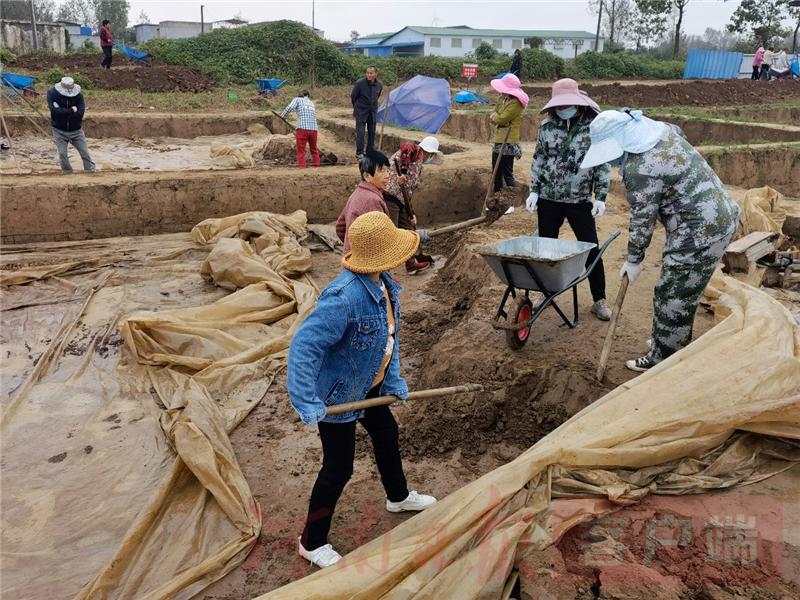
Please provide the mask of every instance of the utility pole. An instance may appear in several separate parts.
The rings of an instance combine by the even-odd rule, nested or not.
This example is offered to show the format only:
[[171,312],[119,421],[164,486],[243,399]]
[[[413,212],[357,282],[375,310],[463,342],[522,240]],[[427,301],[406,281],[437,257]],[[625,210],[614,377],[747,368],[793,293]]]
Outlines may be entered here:
[[201,26],[201,34],[204,33],[204,12],[203,14],[204,8],[204,4],[200,6]]
[[33,49],[37,50],[39,46],[38,43],[37,26],[36,22],[35,9],[33,0],[30,0],[31,23],[32,27],[32,41]]
[[[312,58],[311,81],[311,85],[312,91],[315,87],[315,66],[316,44],[316,39],[312,38],[314,41],[314,45],[312,48]],[[314,36],[316,36],[315,19],[315,0],[312,0],[312,32]]]
[[603,6],[603,0],[600,0],[598,11],[598,18],[597,22],[595,42],[594,51],[597,52],[599,51],[599,41],[600,33],[601,21]]

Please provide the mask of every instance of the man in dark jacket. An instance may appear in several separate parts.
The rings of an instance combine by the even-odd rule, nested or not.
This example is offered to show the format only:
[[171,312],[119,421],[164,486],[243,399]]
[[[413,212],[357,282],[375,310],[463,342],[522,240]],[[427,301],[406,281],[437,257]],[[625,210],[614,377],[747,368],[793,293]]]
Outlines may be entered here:
[[101,67],[110,70],[112,61],[113,36],[109,26],[109,20],[102,20],[102,27],[100,31],[100,44],[104,55],[104,59],[101,63]]
[[[353,87],[351,94],[351,102],[356,124],[356,153],[359,160],[367,150],[372,150],[374,146],[378,101],[382,91],[382,84],[377,79],[377,69],[373,66],[369,66],[366,71],[366,77],[358,80]],[[367,147],[364,146],[364,133],[365,125],[367,130]]]
[[68,146],[70,142],[75,147],[82,159],[85,171],[94,172],[96,167],[90,156],[84,133],[82,129],[82,121],[85,110],[85,103],[80,88],[71,77],[64,77],[61,81],[47,91],[47,101],[51,116],[51,124],[62,170],[65,174],[73,172],[68,156]]

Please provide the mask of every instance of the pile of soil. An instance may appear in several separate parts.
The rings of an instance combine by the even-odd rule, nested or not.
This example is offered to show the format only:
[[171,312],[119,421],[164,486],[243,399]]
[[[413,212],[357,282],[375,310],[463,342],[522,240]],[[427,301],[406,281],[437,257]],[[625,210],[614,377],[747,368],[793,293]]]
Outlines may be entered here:
[[143,92],[163,92],[167,91],[188,92],[199,92],[211,90],[218,86],[213,80],[194,69],[188,67],[155,63],[150,67],[129,63],[119,54],[114,54],[114,62],[110,71],[100,68],[102,54],[79,53],[60,56],[47,56],[31,55],[19,57],[13,66],[40,72],[44,72],[57,66],[68,74],[78,72],[88,77],[92,82],[91,89],[136,89]]
[[[275,165],[294,165],[296,162],[296,154],[295,137],[292,133],[288,135],[272,134],[263,147],[260,152],[259,162],[263,162]],[[335,165],[340,161],[335,153],[319,148],[320,160],[321,165]],[[311,165],[311,156],[308,147],[306,149],[306,158],[307,164]]]
[[[763,81],[738,80],[724,81],[697,81],[654,85],[638,84],[624,85],[620,83],[594,85],[589,83],[582,83],[580,88],[585,91],[597,102],[604,105],[638,107],[671,106],[708,106],[762,104],[766,101],[773,103],[800,97],[800,80],[788,80],[767,82]],[[537,99],[533,104],[546,102],[551,96],[551,86],[523,86],[526,92]]]
[[419,403],[403,415],[401,432],[403,453],[411,457],[426,457],[459,449],[466,458],[474,458],[499,447],[523,449],[531,446],[574,414],[607,392],[609,388],[594,381],[594,363],[572,361],[567,352],[541,357],[534,363],[523,360],[506,348],[503,334],[492,328],[490,321],[504,287],[475,249],[479,244],[529,233],[530,220],[509,214],[491,226],[481,225],[461,234],[456,249],[424,291],[438,301],[422,310],[406,311],[401,322],[404,357],[414,357],[408,367],[415,375],[409,383],[414,390],[468,383],[481,383],[485,391]]

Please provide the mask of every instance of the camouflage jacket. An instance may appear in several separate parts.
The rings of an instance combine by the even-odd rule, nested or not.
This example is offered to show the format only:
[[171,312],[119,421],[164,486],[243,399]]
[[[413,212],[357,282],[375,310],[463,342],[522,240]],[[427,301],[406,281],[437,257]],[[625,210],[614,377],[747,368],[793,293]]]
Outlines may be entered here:
[[682,131],[671,124],[666,134],[652,149],[643,153],[627,155],[622,168],[622,177],[630,207],[628,261],[634,263],[641,262],[650,243],[658,219],[666,229],[666,243],[664,252],[704,250],[734,231],[738,225],[739,208],[719,178],[705,160],[683,136]]
[[567,203],[591,202],[592,191],[598,201],[605,201],[609,188],[610,166],[606,164],[588,169],[579,169],[590,144],[589,126],[592,119],[585,113],[580,116],[567,121],[549,115],[545,117],[539,127],[537,144],[531,167],[531,192],[537,192],[540,198],[552,201]]

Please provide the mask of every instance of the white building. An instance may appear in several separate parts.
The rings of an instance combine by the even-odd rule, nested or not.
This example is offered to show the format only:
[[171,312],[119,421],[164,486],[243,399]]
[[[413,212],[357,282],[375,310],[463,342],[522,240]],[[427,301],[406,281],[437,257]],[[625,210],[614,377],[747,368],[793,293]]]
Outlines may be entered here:
[[[358,53],[370,56],[386,56],[390,55],[462,57],[469,52],[473,51],[484,42],[491,45],[501,53],[510,54],[515,50],[526,47],[525,38],[538,38],[542,40],[542,48],[562,58],[571,59],[584,52],[595,49],[595,34],[584,31],[510,30],[488,29],[475,29],[467,26],[447,27],[434,27],[409,26],[390,34],[376,34],[360,37],[354,46],[345,50],[349,53]],[[602,52],[604,40],[601,36],[597,50]]]
[[90,27],[86,27],[74,22],[64,21],[56,21],[62,25],[69,35],[69,41],[70,49],[77,50],[83,47],[86,40],[90,41],[98,48],[100,48],[100,39],[99,34],[95,34]]

